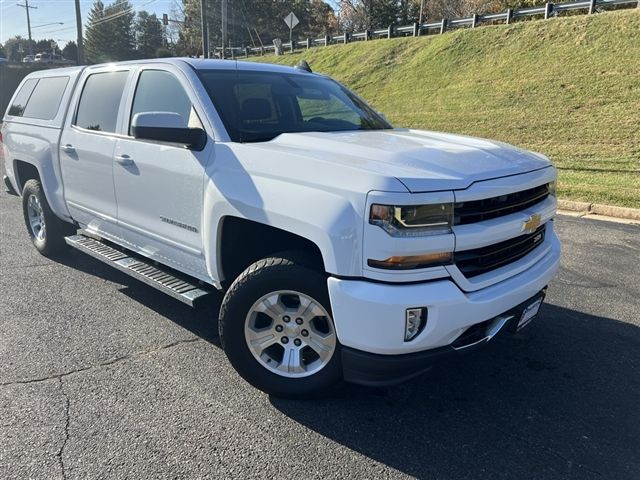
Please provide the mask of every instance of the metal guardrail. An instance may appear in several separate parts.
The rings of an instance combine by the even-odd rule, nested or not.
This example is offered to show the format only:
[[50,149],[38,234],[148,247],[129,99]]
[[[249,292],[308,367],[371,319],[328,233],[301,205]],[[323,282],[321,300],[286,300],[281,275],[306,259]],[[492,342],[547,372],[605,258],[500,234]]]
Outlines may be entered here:
[[[509,9],[505,12],[481,14],[475,14],[469,17],[450,19],[444,18],[436,22],[398,26],[391,25],[385,28],[350,33],[346,32],[340,35],[311,38],[282,43],[282,50],[291,52],[297,49],[307,49],[318,46],[327,46],[333,44],[344,44],[357,41],[367,41],[375,39],[405,36],[415,36],[446,33],[446,31],[458,28],[477,28],[483,23],[503,22],[509,25],[515,19],[521,19],[527,17],[541,16],[546,19],[564,12],[585,10],[585,14],[593,14],[600,10],[620,6],[635,6],[640,9],[640,0],[583,0],[556,4],[548,2],[541,6],[516,9]],[[271,45],[259,47],[233,47],[225,49],[232,58],[253,55],[264,55],[275,51],[275,47]],[[216,50],[221,50],[220,46]]]

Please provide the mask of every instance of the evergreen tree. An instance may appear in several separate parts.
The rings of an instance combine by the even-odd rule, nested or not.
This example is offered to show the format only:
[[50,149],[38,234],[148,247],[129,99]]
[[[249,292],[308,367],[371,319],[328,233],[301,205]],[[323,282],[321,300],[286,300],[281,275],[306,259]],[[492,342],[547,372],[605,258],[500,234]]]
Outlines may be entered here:
[[95,0],[89,15],[85,41],[87,62],[92,63],[132,59],[135,55],[135,47],[133,21],[135,14],[131,4],[126,0],[116,0],[106,7],[101,0]]
[[137,58],[154,58],[158,50],[163,47],[164,39],[164,35],[162,23],[155,14],[150,14],[145,11],[139,11],[135,25],[136,48]]
[[109,19],[109,24],[111,35],[110,53],[114,60],[126,60],[135,58],[135,29],[134,25],[135,11],[131,4],[128,0],[115,0],[112,4],[105,8],[105,13]]
[[72,60],[76,62],[78,61],[78,51],[76,42],[72,41],[67,42],[67,43],[62,50],[62,55],[65,59]]
[[88,17],[88,23],[85,32],[85,36],[84,43],[86,59],[88,63],[97,63],[108,60],[105,54],[105,45],[109,38],[109,25],[105,18],[104,3],[100,0],[96,0],[93,5]]

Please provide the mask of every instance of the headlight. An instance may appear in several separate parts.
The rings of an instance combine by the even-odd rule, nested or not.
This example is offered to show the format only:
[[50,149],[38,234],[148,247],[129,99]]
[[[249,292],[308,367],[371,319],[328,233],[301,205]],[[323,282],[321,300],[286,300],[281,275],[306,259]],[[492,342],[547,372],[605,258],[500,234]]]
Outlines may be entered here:
[[554,181],[548,183],[547,186],[549,194],[553,196],[556,196],[556,183],[557,183],[554,179]]
[[393,206],[377,204],[372,204],[370,212],[369,223],[380,227],[392,236],[399,237],[408,237],[447,234],[451,233],[451,229],[453,217],[453,203],[434,204],[410,206]]

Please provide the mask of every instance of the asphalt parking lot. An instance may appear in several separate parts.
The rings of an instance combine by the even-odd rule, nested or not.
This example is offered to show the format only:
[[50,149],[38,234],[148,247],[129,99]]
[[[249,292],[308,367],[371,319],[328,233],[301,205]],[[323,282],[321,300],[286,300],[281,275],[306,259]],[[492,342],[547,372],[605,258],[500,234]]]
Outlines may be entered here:
[[296,402],[272,398],[250,387],[234,373],[220,348],[216,333],[217,302],[196,311],[76,251],[54,262],[38,255],[30,244],[22,222],[19,198],[0,193],[0,479],[52,478],[390,478],[413,477],[432,479],[640,479],[640,227],[566,217],[556,220],[564,247],[562,272],[549,288],[548,300],[539,317],[520,335],[499,337],[481,352],[440,364],[428,374],[407,384],[382,390],[346,385],[318,401]]

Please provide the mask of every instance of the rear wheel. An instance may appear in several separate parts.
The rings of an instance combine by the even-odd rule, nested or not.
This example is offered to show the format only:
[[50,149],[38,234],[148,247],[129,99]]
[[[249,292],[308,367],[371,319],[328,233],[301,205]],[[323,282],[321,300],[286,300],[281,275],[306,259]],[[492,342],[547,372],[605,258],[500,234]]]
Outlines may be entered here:
[[245,270],[234,282],[224,298],[220,313],[219,329],[223,347],[234,368],[250,383],[265,392],[279,396],[293,397],[310,396],[321,392],[342,378],[339,345],[332,317],[326,283],[326,275],[307,266],[303,260],[292,255],[283,254],[258,261]]
[[33,244],[40,253],[45,256],[54,256],[67,248],[64,237],[73,233],[74,229],[73,225],[65,222],[60,219],[52,212],[42,189],[40,182],[32,178],[25,183],[22,194],[23,213],[26,227]]

